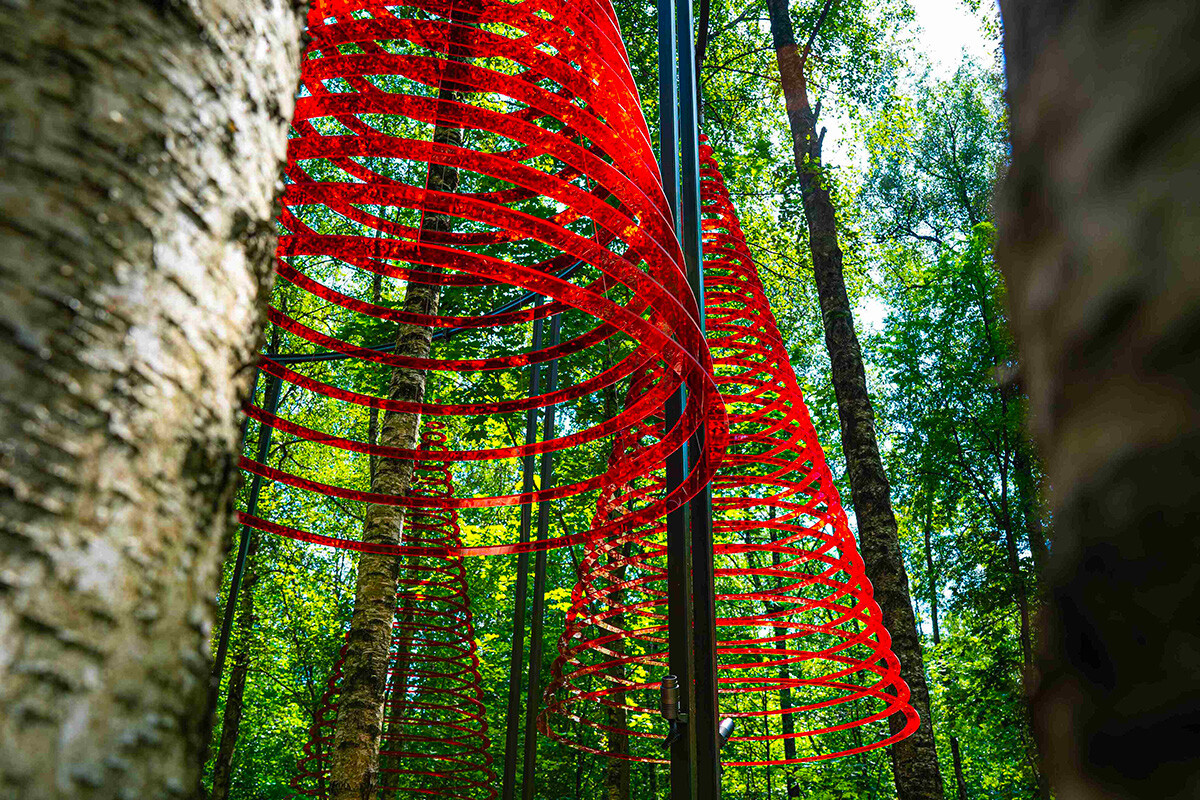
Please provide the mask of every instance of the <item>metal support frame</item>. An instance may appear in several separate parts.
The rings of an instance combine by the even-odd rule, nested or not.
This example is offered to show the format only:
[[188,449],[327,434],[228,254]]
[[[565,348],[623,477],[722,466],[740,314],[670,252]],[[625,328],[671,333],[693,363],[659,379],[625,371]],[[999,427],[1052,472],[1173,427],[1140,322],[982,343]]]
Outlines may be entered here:
[[[667,520],[668,622],[671,672],[680,677],[681,698],[687,719],[683,735],[670,748],[672,800],[716,800],[721,796],[717,700],[715,614],[711,491],[707,486],[686,506],[670,513]],[[658,0],[659,60],[660,170],[683,251],[688,280],[698,305],[700,330],[705,330],[705,294],[702,253],[699,160],[699,100],[694,48],[692,0]],[[667,490],[679,486],[689,471],[689,464],[705,446],[702,428],[683,449],[667,458]],[[684,391],[668,400],[664,412],[667,429],[677,422],[687,399]]]

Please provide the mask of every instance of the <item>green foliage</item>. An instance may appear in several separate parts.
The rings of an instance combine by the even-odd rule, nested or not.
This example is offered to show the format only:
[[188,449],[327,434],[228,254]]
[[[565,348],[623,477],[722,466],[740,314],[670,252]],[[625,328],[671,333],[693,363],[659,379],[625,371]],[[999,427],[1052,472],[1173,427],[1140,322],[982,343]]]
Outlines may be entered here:
[[[880,378],[880,413],[903,542],[908,550],[913,593],[930,647],[928,660],[944,775],[950,778],[948,736],[959,737],[969,788],[980,797],[1038,797],[1033,745],[1027,726],[1023,698],[1020,596],[1026,596],[1031,615],[1038,595],[1033,565],[1035,524],[1021,495],[1024,480],[1035,486],[1040,479],[1030,461],[1022,430],[1024,402],[1014,378],[1017,357],[1005,320],[1002,280],[992,258],[994,231],[988,206],[992,181],[1004,158],[1004,124],[995,80],[966,65],[947,81],[926,83],[911,100],[876,124],[868,194],[877,212],[873,221],[881,268],[880,293],[889,310],[882,331],[868,342],[872,365]],[[937,602],[941,643],[933,647],[933,602]],[[1008,558],[1010,540],[1016,557]]]
[[[969,62],[947,81],[909,79],[924,66],[911,43],[912,10],[906,0],[839,1],[814,41],[809,90],[821,102],[844,162],[825,165],[838,210],[848,287],[858,308],[886,311],[862,342],[926,651],[938,743],[948,796],[955,796],[949,736],[959,739],[970,799],[1035,797],[1034,755],[1024,712],[1018,590],[1036,604],[1034,522],[1024,493],[1041,479],[1030,459],[1020,428],[1023,406],[1003,310],[1003,285],[992,258],[991,188],[1007,154],[1000,76]],[[705,130],[715,148],[835,475],[840,472],[839,430],[808,254],[807,231],[763,2],[715,0],[703,82]],[[284,798],[351,611],[355,557],[344,553],[267,537],[258,556],[257,626],[232,647],[249,648],[252,664],[234,773],[234,798]],[[494,759],[502,762],[516,558],[494,557],[466,560]],[[810,800],[883,800],[894,796],[888,755],[880,751],[786,770],[726,769],[727,798],[782,799],[789,771]],[[363,521],[360,505],[268,485],[260,501],[272,519],[331,536],[355,536]],[[539,736],[537,786],[541,799],[602,797],[605,762]],[[651,130],[657,131],[657,53],[654,6],[646,0],[617,0],[616,6]],[[274,300],[305,324],[343,340],[373,345],[390,340],[393,324],[347,316],[280,281]],[[332,457],[304,442],[280,441],[271,450],[271,465],[305,464],[305,472],[332,485],[361,485],[370,468],[365,456]],[[580,556],[574,547],[550,552],[542,673],[547,680]],[[430,388],[440,402],[524,392],[522,373],[438,373]],[[280,407],[288,419],[326,432],[367,440],[367,410],[336,415],[285,388]],[[451,436],[467,448],[515,444],[524,432],[524,414],[457,419]],[[318,362],[303,367],[304,375],[356,391],[383,394],[388,369],[355,362]],[[518,462],[456,464],[455,481],[479,495],[505,494],[519,488]],[[456,335],[438,349],[439,358],[527,349],[511,327]],[[517,509],[465,511],[462,517],[465,544],[514,539]],[[559,483],[592,475],[608,459],[607,439],[568,451],[555,464]],[[314,259],[302,265],[304,272],[357,297],[372,296],[371,276]],[[594,510],[591,495],[555,503],[551,534],[588,527]],[[590,349],[563,360],[562,381],[570,386],[624,355]],[[611,415],[601,397],[560,409],[560,428],[579,430]],[[514,296],[503,287],[445,298],[453,313],[472,314]],[[803,47],[822,3],[796,0],[792,22]],[[356,223],[314,208],[309,223],[327,230],[357,231]],[[649,767],[634,764],[632,798],[651,798]],[[518,260],[541,257],[517,241],[491,254]],[[382,306],[399,300],[399,282],[384,280],[377,287]],[[564,336],[577,334],[589,322],[581,315],[566,315]],[[1006,534],[1018,541],[1016,572],[1006,556]],[[311,346],[285,335],[279,349],[290,353]],[[654,777],[659,799],[667,796],[665,768]],[[468,175],[469,192],[498,189]],[[933,600],[937,598],[939,644],[933,644]],[[251,423],[246,448],[252,453],[260,431]]]

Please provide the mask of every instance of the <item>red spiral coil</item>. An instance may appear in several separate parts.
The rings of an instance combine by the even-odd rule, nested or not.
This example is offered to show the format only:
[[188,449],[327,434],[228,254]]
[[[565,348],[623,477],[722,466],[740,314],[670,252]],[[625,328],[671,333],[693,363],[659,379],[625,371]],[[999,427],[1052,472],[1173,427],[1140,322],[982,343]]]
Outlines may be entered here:
[[[702,146],[702,196],[708,341],[728,415],[730,438],[726,458],[712,484],[720,714],[738,720],[737,732],[722,755],[725,764],[747,766],[801,763],[843,756],[889,745],[910,735],[919,725],[853,535],[727,189],[709,146]],[[541,729],[552,737],[590,752],[641,761],[663,761],[654,740],[662,737],[664,725],[657,717],[657,685],[667,670],[665,528],[660,520],[588,542],[546,699]],[[661,473],[618,486],[604,496],[597,512],[598,528],[604,528],[611,510],[660,492]],[[621,457],[652,445],[662,434],[660,419],[625,436]],[[888,719],[891,732],[861,731],[864,725]],[[647,375],[639,384],[644,391],[656,377]]]
[[[463,557],[411,556],[401,559],[384,710],[380,756],[380,788],[384,797],[432,796],[460,800],[492,800],[496,793],[478,658]],[[323,797],[326,793],[345,651],[344,645],[326,686],[293,786],[296,795]],[[457,509],[415,509],[407,523],[407,538],[427,547],[456,551],[461,545]],[[453,498],[454,480],[445,461],[420,461],[411,488],[412,495],[425,498]],[[443,424],[431,419],[422,433],[422,453],[444,453],[447,449]]]
[[[638,514],[645,521],[692,495],[712,477],[725,441],[724,415],[667,207],[629,64],[609,0],[402,0],[321,0],[309,14],[309,35],[289,150],[277,267],[282,283],[268,317],[284,337],[288,356],[263,356],[260,370],[286,387],[278,412],[251,403],[248,415],[283,439],[290,459],[277,467],[243,457],[241,467],[265,482],[264,496],[278,500],[240,516],[251,527],[296,539],[378,553],[411,554],[418,546],[361,542],[344,532],[348,516],[340,509],[372,503],[415,508],[472,509],[483,530],[506,530],[504,513],[520,504],[593,493],[653,466],[705,424],[710,446],[695,462],[685,484],[658,497]],[[372,492],[370,459],[416,459],[430,454],[377,444],[365,433],[370,413],[415,413],[445,421],[452,446],[436,457],[470,465],[472,491],[446,497]],[[523,494],[506,492],[522,456],[591,449],[600,465],[615,436],[647,419],[681,384],[688,388],[688,406],[668,435],[619,466]],[[496,442],[494,427],[552,403],[564,410],[560,436],[531,444]],[[594,422],[598,396],[652,364],[664,377],[636,403]],[[371,331],[421,325],[443,335],[428,358],[398,354],[370,339]],[[409,282],[437,286],[450,309],[432,314],[405,313],[386,300]],[[517,396],[528,366],[557,359],[574,381],[524,400]],[[432,388],[422,402],[388,399],[387,376],[395,368],[425,370]],[[488,540],[461,549],[468,554],[517,552],[578,542],[594,533],[580,529],[532,543]],[[562,343],[535,351],[529,346],[529,324],[558,314],[564,319]],[[453,192],[429,178],[454,169],[458,186]],[[462,144],[434,139],[434,130],[464,130]],[[523,293],[544,295],[545,304],[521,303]]]

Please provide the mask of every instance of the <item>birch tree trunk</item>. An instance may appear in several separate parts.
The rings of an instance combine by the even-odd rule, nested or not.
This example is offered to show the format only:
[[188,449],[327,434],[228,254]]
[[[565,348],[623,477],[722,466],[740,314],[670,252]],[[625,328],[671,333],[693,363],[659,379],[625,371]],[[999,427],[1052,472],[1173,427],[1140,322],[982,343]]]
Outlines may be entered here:
[[[359,558],[354,611],[351,620],[331,762],[330,800],[374,800],[379,780],[379,755],[388,665],[396,606],[396,592],[402,560],[392,556],[363,553]],[[362,541],[395,545],[400,543],[405,510],[398,506],[375,504],[368,507]],[[380,458],[375,461],[371,483],[371,492],[401,497],[408,493],[415,466],[414,461]],[[385,412],[379,432],[380,445],[414,450],[419,442],[420,414]],[[392,371],[388,397],[396,401],[423,402],[426,395],[428,372],[398,367]],[[394,354],[423,358],[430,356],[433,329],[424,326],[400,325]],[[441,290],[435,285],[408,283],[402,309],[409,314],[437,315]],[[428,187],[434,191],[455,192],[458,186],[458,169],[436,165],[429,169]],[[438,126],[433,137],[436,142],[456,146],[462,145],[462,129]],[[431,231],[449,231],[451,218],[427,214],[422,228]],[[457,99],[454,93],[443,88],[438,97],[443,100]]]
[[228,542],[241,402],[248,392],[274,250],[273,211],[299,67],[300,15],[290,0],[151,2],[144,0],[1,0],[0,10],[0,395],[0,796],[25,798],[157,798],[195,795],[205,740],[205,701],[219,567]]
[[1196,253],[1200,227],[1200,5],[1191,0],[1128,1],[1001,0],[1013,146],[1011,167],[998,198],[999,262],[1007,280],[1011,315],[1031,404],[1031,422],[1047,468],[1054,525],[1045,592],[1049,609],[1033,712],[1051,781],[1061,800],[1200,796],[1200,627],[1195,603],[1200,591],[1200,316]]
[[[815,276],[830,359],[853,504],[866,571],[901,666],[901,675],[911,689],[911,703],[922,719],[917,732],[890,748],[899,800],[941,800],[944,794],[931,722],[929,698],[921,648],[887,480],[876,439],[873,409],[867,390],[864,366],[844,282],[842,255],[838,242],[836,212],[820,171],[821,136],[816,131],[816,115],[809,101],[803,55],[796,45],[787,0],[767,0],[771,28],[793,141],[795,162],[800,182]],[[893,733],[904,723],[898,714],[888,718]]]

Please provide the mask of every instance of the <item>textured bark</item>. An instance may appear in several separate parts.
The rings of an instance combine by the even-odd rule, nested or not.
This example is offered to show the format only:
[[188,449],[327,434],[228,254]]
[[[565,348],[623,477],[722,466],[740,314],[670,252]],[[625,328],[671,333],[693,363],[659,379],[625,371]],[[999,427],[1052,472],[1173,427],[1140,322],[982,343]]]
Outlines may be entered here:
[[256,560],[260,540],[258,534],[247,527],[243,535],[251,536],[247,548],[247,566],[243,578],[239,600],[237,624],[239,647],[233,659],[222,723],[222,730],[217,752],[214,762],[210,800],[227,800],[231,784],[233,759],[244,709],[244,692],[250,664],[251,639],[255,625],[254,592],[258,577]]
[[[396,605],[395,598],[402,560],[395,557],[362,553],[359,558],[354,609],[349,630],[329,780],[331,800],[373,800],[379,782],[379,755],[389,656]],[[400,544],[405,510],[397,505],[370,505],[367,511],[363,534],[364,543]],[[371,482],[371,492],[399,496],[407,494],[416,464],[412,461],[382,458],[376,460]],[[418,445],[420,414],[385,412],[379,432],[380,445],[410,449]],[[425,398],[428,372],[421,370],[397,368],[392,371],[388,395],[393,401],[422,402]],[[402,324],[396,338],[395,354],[427,358],[432,345],[432,328]],[[440,296],[439,286],[409,283],[401,309],[410,314],[437,315]],[[434,191],[455,192],[458,186],[458,171],[454,168],[431,166],[427,185]],[[435,130],[433,140],[456,147],[462,143],[462,129],[439,126]],[[434,231],[450,230],[451,218],[439,215],[426,215],[424,229]],[[454,99],[454,94],[442,89],[440,99]]]
[[[823,182],[820,159],[822,136],[816,129],[816,114],[809,103],[804,61],[794,39],[787,0],[768,0],[772,36],[793,140],[795,162],[800,181],[814,271],[830,358],[853,503],[866,570],[892,639],[892,647],[901,664],[901,674],[912,692],[912,704],[923,720],[916,733],[890,748],[899,800],[942,799],[943,789],[934,741],[924,666],[888,483],[879,452],[861,352],[844,283],[842,253],[838,244],[836,214],[831,197]],[[888,718],[894,732],[903,724],[902,716],[894,715]]]
[[197,789],[201,754],[207,739],[205,702],[219,566],[228,541],[241,401],[248,393],[274,248],[272,200],[278,188],[299,64],[300,14],[285,0],[150,2],[131,0],[0,0],[0,369],[0,740],[0,796],[27,799],[191,796]]
[[1189,798],[1200,794],[1200,618],[1195,611],[1200,575],[1200,298],[1195,256],[1200,227],[1200,5],[1191,0],[1081,2],[1002,0],[1013,146],[1011,167],[998,198],[998,261],[1006,276],[1010,311],[1031,406],[1031,421],[1052,488],[1054,535],[1045,589],[1048,606],[1034,714],[1047,768],[1059,798]]

